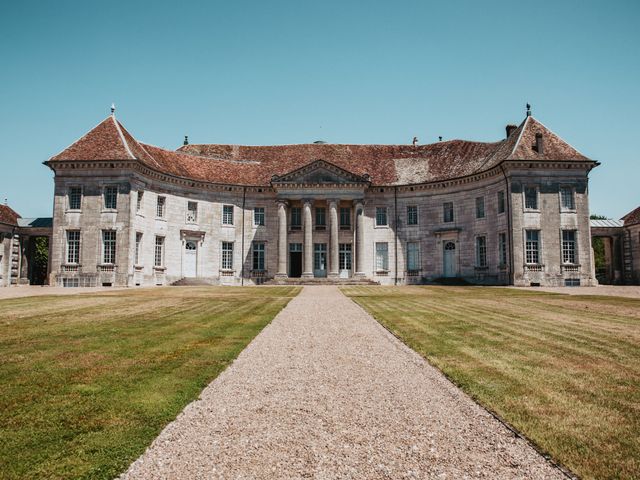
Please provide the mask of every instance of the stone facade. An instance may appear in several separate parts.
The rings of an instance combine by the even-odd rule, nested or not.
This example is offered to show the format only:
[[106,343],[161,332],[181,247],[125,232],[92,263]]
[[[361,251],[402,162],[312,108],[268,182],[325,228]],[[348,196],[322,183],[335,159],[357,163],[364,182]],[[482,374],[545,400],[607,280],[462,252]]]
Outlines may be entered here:
[[56,172],[50,282],[59,285],[165,285],[191,276],[213,284],[241,285],[294,277],[365,278],[384,284],[424,283],[450,277],[479,284],[548,285],[591,285],[595,284],[589,231],[588,172],[597,164],[572,149],[531,117],[509,131],[506,139],[492,143],[454,141],[425,146],[355,146],[313,145],[262,147],[185,145],[177,153],[138,143],[112,116],[69,148],[46,163]]

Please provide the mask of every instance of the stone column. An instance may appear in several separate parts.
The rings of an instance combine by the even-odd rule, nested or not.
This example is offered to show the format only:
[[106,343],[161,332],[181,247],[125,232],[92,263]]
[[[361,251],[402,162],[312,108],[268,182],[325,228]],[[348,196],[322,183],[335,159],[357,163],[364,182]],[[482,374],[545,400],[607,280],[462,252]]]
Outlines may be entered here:
[[313,201],[306,199],[303,203],[303,219],[304,239],[303,268],[302,277],[307,278],[313,278],[313,240],[312,235],[313,229],[311,207]]
[[338,204],[338,200],[330,200],[329,203],[330,242],[330,259],[329,277],[339,277],[339,242],[338,237],[339,233]]
[[355,200],[355,210],[356,242],[356,269],[355,276],[365,276],[364,269],[365,244],[364,237],[364,200]]
[[284,200],[277,200],[278,216],[278,265],[276,277],[287,277],[287,202]]

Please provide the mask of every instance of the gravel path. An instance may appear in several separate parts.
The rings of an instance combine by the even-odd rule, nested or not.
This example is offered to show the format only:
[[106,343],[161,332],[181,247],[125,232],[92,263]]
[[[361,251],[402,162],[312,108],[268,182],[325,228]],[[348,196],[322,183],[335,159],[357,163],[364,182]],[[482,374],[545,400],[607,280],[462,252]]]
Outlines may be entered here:
[[531,448],[449,382],[414,352],[406,347],[336,288],[323,286],[305,288],[241,354],[235,362],[202,392],[200,400],[193,402],[159,436],[122,478],[127,479],[230,478],[314,478],[323,479],[346,478],[493,478],[566,478]]

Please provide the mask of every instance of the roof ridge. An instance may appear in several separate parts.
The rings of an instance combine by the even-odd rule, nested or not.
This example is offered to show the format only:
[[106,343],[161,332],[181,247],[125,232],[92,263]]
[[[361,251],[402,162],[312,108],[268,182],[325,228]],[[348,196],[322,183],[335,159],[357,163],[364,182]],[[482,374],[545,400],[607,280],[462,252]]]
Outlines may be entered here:
[[514,146],[511,152],[506,158],[508,159],[514,155],[517,148],[522,138],[522,136],[526,128],[526,125],[529,119],[529,118],[533,118],[529,115],[528,115],[518,128],[522,128],[521,129],[516,140],[514,144]]
[[115,115],[110,116],[119,134],[121,140],[128,154],[130,155],[131,159],[136,159],[136,158],[133,154],[123,134],[118,121],[116,120]]
[[103,124],[104,122],[108,120],[108,116],[95,125],[85,133],[74,141],[69,144],[57,153],[49,158],[49,160],[51,160],[64,152],[72,146],[76,144],[86,137],[94,130],[99,126]]

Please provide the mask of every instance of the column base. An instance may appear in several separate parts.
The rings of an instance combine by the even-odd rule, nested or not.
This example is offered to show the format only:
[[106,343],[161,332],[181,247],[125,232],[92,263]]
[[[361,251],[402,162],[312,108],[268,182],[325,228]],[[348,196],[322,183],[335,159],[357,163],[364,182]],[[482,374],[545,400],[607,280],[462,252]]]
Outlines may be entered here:
[[354,277],[362,278],[366,277],[366,274],[363,272],[355,272]]
[[301,276],[301,278],[314,278],[314,274],[311,272],[303,272]]
[[289,278],[287,274],[283,273],[276,273],[274,277],[276,279],[285,279]]
[[328,278],[332,279],[336,279],[339,278],[339,272],[329,272],[328,274]]

